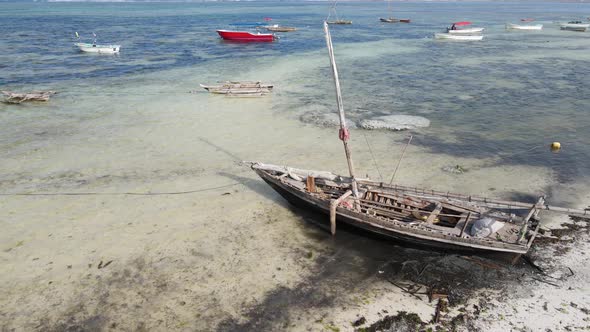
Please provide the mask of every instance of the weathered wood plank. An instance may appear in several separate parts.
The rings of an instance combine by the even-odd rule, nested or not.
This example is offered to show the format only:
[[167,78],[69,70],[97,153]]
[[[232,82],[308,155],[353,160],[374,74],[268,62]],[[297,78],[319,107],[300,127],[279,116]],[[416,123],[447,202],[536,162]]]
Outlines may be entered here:
[[315,178],[311,176],[308,176],[306,179],[306,187],[307,191],[311,193],[315,193],[316,191]]
[[426,221],[426,223],[431,224],[433,224],[435,220],[438,216],[439,214],[442,210],[442,205],[439,201],[436,206],[434,210],[431,212]]

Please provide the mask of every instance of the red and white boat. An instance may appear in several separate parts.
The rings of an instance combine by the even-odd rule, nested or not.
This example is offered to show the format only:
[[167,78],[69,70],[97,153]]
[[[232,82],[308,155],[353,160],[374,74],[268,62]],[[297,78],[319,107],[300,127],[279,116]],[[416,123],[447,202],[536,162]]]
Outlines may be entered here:
[[460,34],[462,35],[467,34],[465,35],[477,34],[483,32],[484,28],[472,27],[465,27],[471,25],[472,23],[468,21],[462,21],[460,22],[454,22],[451,27],[447,27],[447,33],[452,34]]
[[220,30],[219,30],[216,32],[225,40],[235,41],[252,42],[272,42],[275,38],[274,34],[264,33],[253,33],[245,31]]

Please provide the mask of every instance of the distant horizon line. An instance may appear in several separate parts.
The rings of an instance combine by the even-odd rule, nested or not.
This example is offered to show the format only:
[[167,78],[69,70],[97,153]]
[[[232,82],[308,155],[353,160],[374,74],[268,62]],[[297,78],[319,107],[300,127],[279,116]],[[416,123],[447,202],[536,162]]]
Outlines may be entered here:
[[[75,3],[189,3],[212,2],[332,2],[335,0],[0,0],[0,3],[15,2],[33,2],[56,3],[62,2]],[[338,0],[338,2],[382,2],[386,1],[399,2],[420,2],[431,3],[435,2],[439,3],[462,2],[496,2],[519,3],[523,2],[554,3],[589,3],[590,0]]]

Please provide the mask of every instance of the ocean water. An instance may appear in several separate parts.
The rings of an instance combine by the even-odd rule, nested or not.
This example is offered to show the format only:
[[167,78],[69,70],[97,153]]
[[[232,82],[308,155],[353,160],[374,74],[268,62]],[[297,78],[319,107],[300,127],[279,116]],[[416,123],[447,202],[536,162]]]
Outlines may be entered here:
[[[50,89],[60,92],[48,104],[0,105],[0,153],[4,183],[14,183],[27,176],[46,178],[55,172],[70,172],[88,159],[101,166],[104,173],[137,164],[136,156],[142,160],[157,158],[144,156],[150,148],[137,139],[163,141],[148,134],[172,120],[176,130],[199,130],[199,126],[226,128],[236,125],[230,119],[213,115],[220,110],[238,107],[269,111],[275,121],[286,121],[302,127],[323,127],[317,120],[334,111],[334,98],[321,23],[332,5],[321,2],[290,2],[172,3],[0,3],[0,89],[20,91]],[[331,27],[341,76],[346,111],[352,123],[382,115],[403,114],[427,117],[432,126],[414,131],[413,145],[428,156],[435,155],[444,159],[434,169],[461,162],[462,158],[473,160],[471,167],[513,166],[545,171],[558,185],[584,180],[590,173],[589,63],[590,33],[560,31],[556,22],[584,18],[590,11],[590,5],[581,3],[454,2],[444,3],[416,2],[393,3],[395,17],[412,19],[412,24],[382,24],[377,18],[389,15],[386,2],[345,2],[337,5],[338,16],[353,20],[353,25]],[[241,44],[222,42],[214,31],[233,22],[259,21],[268,16],[276,23],[299,28],[297,32],[280,34],[278,42]],[[198,89],[198,84],[230,79],[264,79],[277,85],[273,96],[264,100],[232,100],[187,92]],[[397,155],[408,134],[359,130],[354,147],[366,158],[367,142],[374,140],[378,164],[393,164],[388,155]],[[486,29],[484,41],[472,43],[434,41],[432,35],[457,20],[469,20]],[[99,43],[117,43],[123,45],[119,56],[81,54],[72,47],[76,30],[88,42],[95,31]],[[545,26],[541,32],[508,32],[503,28],[506,22],[517,22],[524,17],[533,17]],[[158,151],[166,165],[178,161],[173,152],[191,153],[176,145],[172,151]],[[247,133],[255,146],[259,141],[246,122],[231,130]],[[553,141],[561,141],[563,148],[559,154],[550,153],[547,146]],[[96,151],[119,147],[98,161]],[[374,161],[366,162],[367,173],[375,174]],[[338,159],[339,150],[323,153]],[[324,143],[311,140],[305,144],[317,144],[319,150]],[[320,169],[323,161],[309,163]],[[286,155],[291,146],[275,155]],[[292,136],[285,141],[297,142]]]

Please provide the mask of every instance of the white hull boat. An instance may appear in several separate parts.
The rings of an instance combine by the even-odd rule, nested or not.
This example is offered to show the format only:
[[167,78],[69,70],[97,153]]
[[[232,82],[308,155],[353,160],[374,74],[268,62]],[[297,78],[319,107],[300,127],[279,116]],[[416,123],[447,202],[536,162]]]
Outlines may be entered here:
[[508,23],[507,25],[506,23],[506,29],[509,30],[522,30],[529,31],[542,30],[543,26],[542,24],[532,25],[524,25],[512,24]]
[[583,32],[587,30],[590,26],[590,24],[578,23],[563,23],[559,25],[562,30],[577,31]]
[[446,40],[470,41],[480,41],[483,39],[483,35],[455,35],[447,33],[435,33],[434,35],[435,39]]
[[89,43],[75,43],[74,45],[80,49],[80,51],[90,53],[108,54],[112,54],[119,53],[120,49],[120,45],[100,45]]
[[482,31],[486,28],[470,28],[458,29],[454,29],[454,30],[449,28],[447,31],[450,34],[457,35],[474,34],[484,32]]

